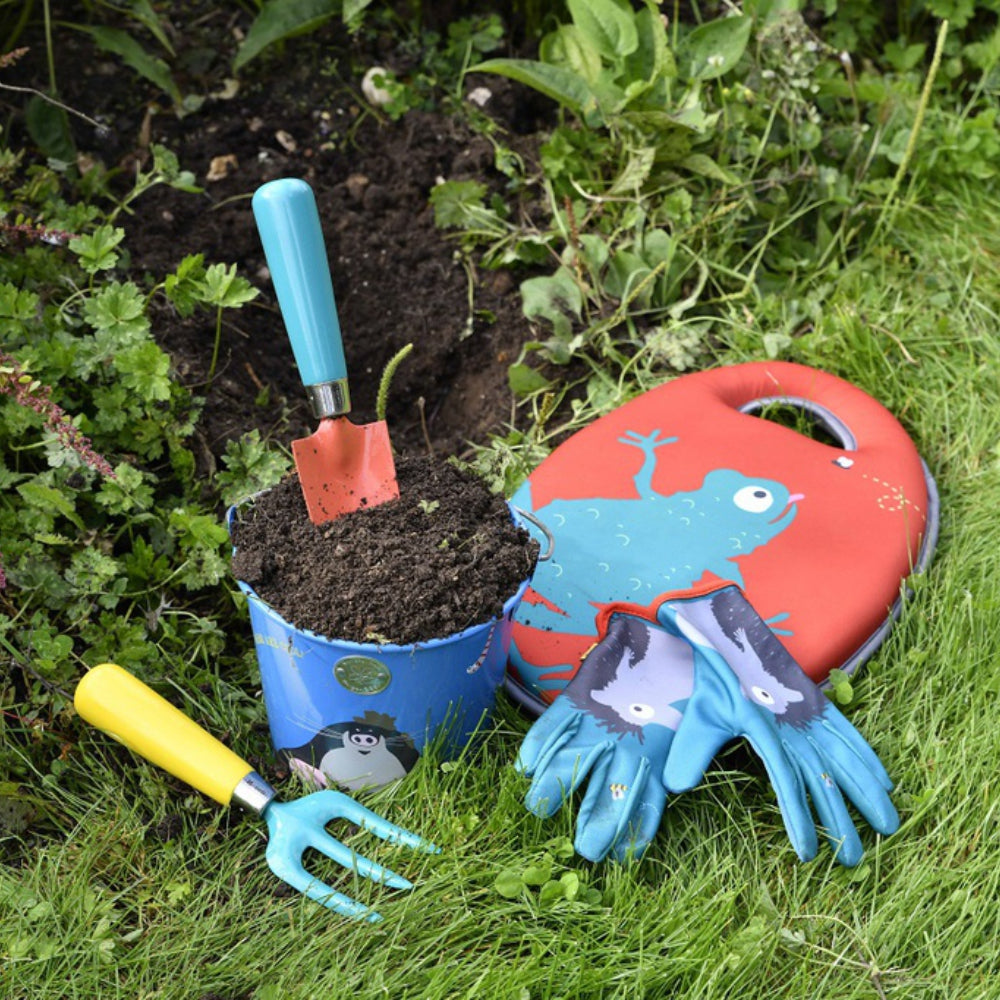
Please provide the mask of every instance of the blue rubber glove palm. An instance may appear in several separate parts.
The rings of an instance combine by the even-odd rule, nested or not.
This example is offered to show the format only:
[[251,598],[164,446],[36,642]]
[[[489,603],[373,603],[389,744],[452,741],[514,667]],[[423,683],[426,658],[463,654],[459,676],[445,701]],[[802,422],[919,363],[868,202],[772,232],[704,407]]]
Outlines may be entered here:
[[630,614],[613,614],[603,637],[586,657],[576,675],[529,731],[518,754],[517,768],[533,780],[525,800],[527,809],[540,817],[552,816],[586,780],[587,786],[577,817],[574,847],[583,857],[596,862],[611,854],[620,860],[639,856],[657,832],[667,798],[661,777],[670,746],[692,688],[694,660],[690,644],[655,624]]
[[819,844],[808,802],[809,798],[841,864],[857,865],[864,850],[844,800],[844,794],[877,832],[888,835],[898,829],[899,817],[889,796],[893,784],[874,751],[802,670],[737,588],[730,585],[703,597],[666,602],[658,608],[657,619],[675,634],[690,640],[695,656],[693,693],[680,724],[663,773],[664,783],[671,792],[686,791],[699,783],[712,758],[725,743],[743,735],[763,761],[771,780],[790,840],[802,861],[815,857]]

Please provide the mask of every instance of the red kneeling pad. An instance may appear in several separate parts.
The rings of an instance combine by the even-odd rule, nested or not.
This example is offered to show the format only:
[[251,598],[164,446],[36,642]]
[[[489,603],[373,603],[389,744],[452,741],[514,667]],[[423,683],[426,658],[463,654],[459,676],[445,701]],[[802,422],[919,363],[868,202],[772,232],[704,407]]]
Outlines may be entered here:
[[[540,712],[575,673],[581,656],[597,639],[597,615],[612,601],[649,605],[660,595],[721,581],[736,582],[810,677],[821,682],[835,666],[851,671],[877,648],[899,608],[903,581],[929,560],[936,536],[937,498],[934,483],[909,436],[889,411],[862,390],[830,374],[788,362],[766,362],[723,367],[680,377],[638,397],[570,437],[539,465],[511,500],[541,544],[543,557],[516,618],[507,689],[527,707]],[[772,403],[797,409],[825,432],[826,441],[767,418]]]

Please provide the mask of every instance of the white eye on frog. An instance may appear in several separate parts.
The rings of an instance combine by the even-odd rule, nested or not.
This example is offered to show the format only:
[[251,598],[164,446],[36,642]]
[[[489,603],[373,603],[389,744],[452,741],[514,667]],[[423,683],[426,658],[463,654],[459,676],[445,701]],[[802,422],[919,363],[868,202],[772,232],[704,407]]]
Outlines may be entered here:
[[771,492],[762,486],[746,486],[737,491],[733,497],[734,504],[741,509],[750,513],[762,513],[768,510],[774,503],[774,498]]
[[751,689],[754,698],[761,703],[767,706],[771,706],[775,704],[776,700],[770,692],[755,684]]
[[634,703],[629,706],[629,713],[636,718],[642,721],[648,721],[655,716],[655,709],[650,705],[642,703]]

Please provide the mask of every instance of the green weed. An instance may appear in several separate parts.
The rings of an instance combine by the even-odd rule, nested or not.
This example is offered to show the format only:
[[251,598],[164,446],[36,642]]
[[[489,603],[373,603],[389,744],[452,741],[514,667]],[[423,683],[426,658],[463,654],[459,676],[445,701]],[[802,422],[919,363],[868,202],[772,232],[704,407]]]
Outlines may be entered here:
[[[548,254],[549,271],[521,282],[522,309],[538,331],[511,367],[511,387],[527,406],[528,433],[513,432],[492,445],[479,467],[507,469],[499,478],[515,483],[524,467],[511,452],[539,440],[536,399],[556,399],[551,441],[661,379],[707,361],[752,316],[752,355],[785,357],[799,338],[814,327],[841,272],[885,236],[916,177],[936,176],[942,188],[993,176],[993,50],[980,45],[966,60],[968,89],[956,104],[945,96],[940,68],[952,34],[942,25],[930,65],[914,58],[904,71],[854,70],[853,62],[805,24],[795,5],[749,4],[744,17],[726,17],[694,27],[648,20],[656,5],[634,10],[612,0],[579,0],[530,65],[494,59],[479,68],[512,75],[554,97],[567,112],[540,148],[541,176],[523,181],[548,214],[547,226],[534,210],[530,228],[511,221],[518,215],[469,182],[447,182],[432,194],[438,224],[455,232],[467,254],[475,246],[488,266],[533,262]],[[653,136],[644,131],[645,115],[653,108],[682,120]],[[670,53],[639,63],[636,52]]]
[[[229,265],[205,265],[200,255],[188,255],[175,272],[141,286],[123,274],[124,232],[112,221],[133,197],[102,210],[99,204],[69,204],[62,199],[63,177],[49,168],[12,166],[2,208],[7,218],[0,231],[14,251],[0,258],[0,543],[6,587],[0,594],[0,640],[10,665],[0,689],[32,709],[10,716],[8,732],[20,734],[0,752],[7,776],[24,773],[17,750],[36,724],[43,726],[63,711],[82,664],[120,658],[143,671],[162,673],[162,657],[177,655],[199,670],[216,661],[227,640],[210,611],[227,607],[228,534],[210,500],[206,503],[197,480],[197,459],[188,444],[202,403],[173,377],[170,360],[151,335],[150,307],[154,299],[165,298],[181,315],[211,309],[218,329],[223,310],[238,307],[257,294]],[[249,439],[229,451],[215,488],[231,497],[272,483],[287,469],[287,462],[263,456],[260,440]],[[137,187],[185,181],[172,155],[160,148],[148,173],[139,175]]]
[[[885,25],[882,4],[832,1],[821,6],[831,31],[853,30],[863,51],[886,56],[868,66],[839,58],[839,35],[807,32],[792,3],[745,3],[755,22],[740,60],[698,90],[705,115],[717,115],[698,147],[726,176],[661,165],[622,130],[568,115],[545,143],[542,178],[523,177],[515,193],[539,193],[548,220],[521,229],[517,214],[477,189],[445,189],[435,200],[468,254],[490,247],[513,263],[528,240],[551,260],[549,273],[523,291],[539,335],[509,372],[521,402],[508,430],[475,460],[508,493],[565,434],[687,365],[780,357],[833,371],[880,399],[905,425],[939,484],[943,513],[938,553],[888,640],[860,676],[836,678],[832,694],[888,765],[904,826],[884,841],[864,831],[865,859],[846,871],[824,856],[804,866],[791,853],[766,774],[741,745],[724,751],[699,788],[669,801],[658,838],[637,865],[588,864],[571,855],[572,808],[540,821],[522,807],[526,784],[511,765],[529,721],[502,695],[493,725],[456,761],[431,749],[402,783],[364,797],[369,806],[440,844],[441,855],[419,856],[340,830],[358,852],[377,856],[416,883],[411,892],[392,893],[331,865],[321,875],[386,916],[377,927],[342,921],[283,889],[263,863],[263,830],[172,781],[74,719],[67,701],[84,663],[121,658],[255,762],[270,759],[252,653],[227,642],[234,600],[215,579],[228,546],[215,509],[196,495],[191,404],[148,334],[149,295],[216,316],[199,287],[208,269],[195,252],[174,273],[141,287],[118,269],[125,244],[101,207],[61,200],[62,174],[23,168],[15,150],[0,156],[8,207],[2,236],[20,251],[0,258],[0,340],[9,392],[0,399],[0,542],[13,582],[2,595],[0,695],[1,993],[15,997],[167,996],[313,997],[694,998],[993,999],[999,938],[994,706],[1000,687],[996,553],[1000,547],[1000,278],[995,152],[996,78],[991,33],[969,34],[988,4],[896,4],[901,21]],[[229,500],[276,479],[289,465],[256,437],[234,444],[209,488]],[[14,394],[43,388],[115,472],[103,476]],[[952,19],[919,130],[916,126],[941,13]],[[667,35],[673,52],[696,29],[674,24]]]

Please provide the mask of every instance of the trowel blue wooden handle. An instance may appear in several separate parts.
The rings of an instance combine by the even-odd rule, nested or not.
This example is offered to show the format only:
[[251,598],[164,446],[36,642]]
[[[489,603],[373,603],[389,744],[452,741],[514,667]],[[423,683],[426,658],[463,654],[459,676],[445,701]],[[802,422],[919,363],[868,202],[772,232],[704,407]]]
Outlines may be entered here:
[[307,386],[346,379],[347,371],[327,256],[316,201],[311,187],[304,180],[287,178],[266,183],[254,193],[252,207],[280,308],[303,383]]

